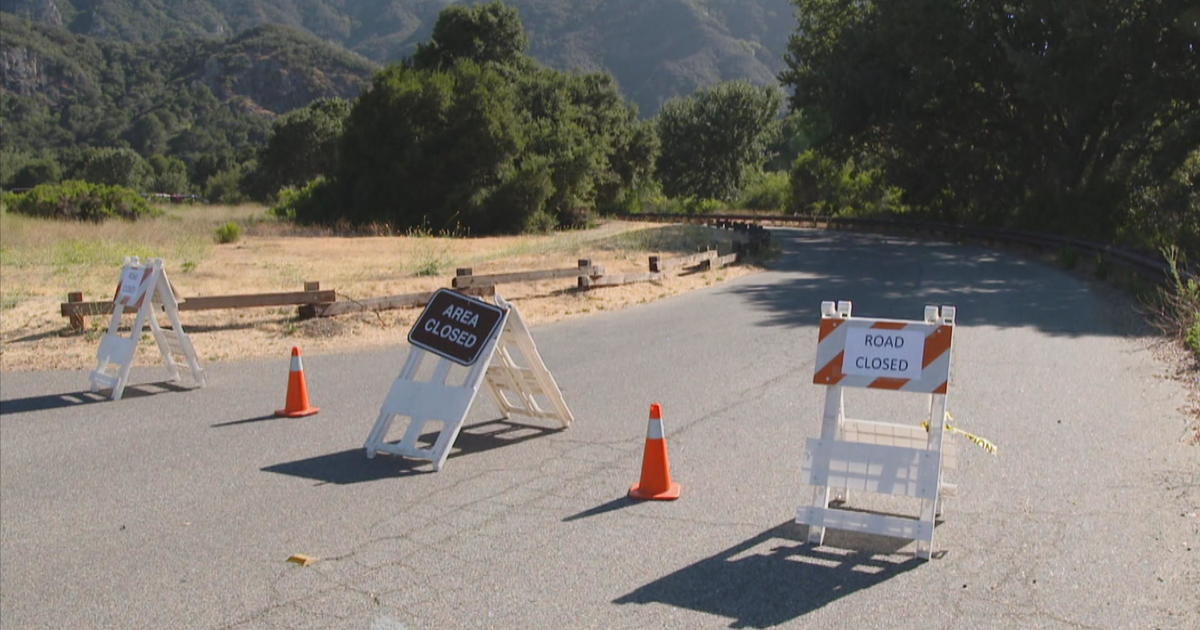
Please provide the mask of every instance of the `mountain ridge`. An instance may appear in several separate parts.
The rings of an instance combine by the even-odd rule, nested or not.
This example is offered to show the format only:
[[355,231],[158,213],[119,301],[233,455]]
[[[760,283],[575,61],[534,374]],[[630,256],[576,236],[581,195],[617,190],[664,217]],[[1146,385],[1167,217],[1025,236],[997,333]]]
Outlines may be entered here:
[[[530,39],[529,55],[552,68],[570,71],[607,71],[614,75],[626,98],[638,105],[643,116],[651,116],[670,98],[688,95],[718,81],[745,79],[758,84],[772,84],[782,69],[787,40],[796,24],[789,0],[548,0],[511,0],[507,3],[517,9]],[[279,24],[301,30],[383,65],[411,56],[417,44],[428,39],[439,12],[452,3],[445,0],[199,0],[183,3],[160,0],[112,0],[100,3],[83,0],[0,0],[0,11],[81,34],[105,39],[147,43],[190,37],[233,39],[250,28],[264,24]]]

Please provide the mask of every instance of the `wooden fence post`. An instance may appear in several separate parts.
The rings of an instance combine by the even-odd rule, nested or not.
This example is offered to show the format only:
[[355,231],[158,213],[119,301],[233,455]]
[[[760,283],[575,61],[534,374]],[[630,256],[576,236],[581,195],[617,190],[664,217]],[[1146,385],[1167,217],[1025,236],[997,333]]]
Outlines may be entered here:
[[[297,319],[309,319],[316,316],[316,310],[314,305],[300,305],[297,309]],[[303,288],[305,292],[320,290],[319,281],[305,281],[303,284]]]
[[[85,317],[81,314],[77,312],[69,316],[69,326],[72,331],[77,332],[81,332],[85,329],[86,323]],[[67,298],[68,303],[76,303],[84,301],[82,292],[69,292]]]

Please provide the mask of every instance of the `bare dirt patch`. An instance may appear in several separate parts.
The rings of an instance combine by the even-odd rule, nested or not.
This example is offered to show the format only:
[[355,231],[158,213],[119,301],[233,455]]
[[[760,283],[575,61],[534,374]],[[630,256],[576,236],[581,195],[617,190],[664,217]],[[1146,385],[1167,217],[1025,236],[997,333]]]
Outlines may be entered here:
[[[90,234],[56,234],[51,240],[34,225],[7,218],[0,268],[0,370],[92,369],[98,342],[108,324],[108,316],[89,317],[84,333],[72,333],[59,308],[69,291],[83,291],[85,300],[111,299],[118,279],[122,252],[164,257],[168,274],[180,297],[301,290],[305,281],[319,281],[322,289],[333,289],[342,301],[448,288],[457,267],[471,267],[476,274],[573,267],[584,257],[612,272],[646,271],[648,255],[679,256],[719,241],[723,252],[730,249],[731,233],[708,228],[611,222],[592,229],[548,235],[483,238],[446,238],[427,236],[350,237],[296,234],[271,223],[252,222],[239,242],[221,245],[210,243],[209,225],[227,219],[222,215],[207,220],[161,221],[160,230],[179,232],[174,238],[143,225],[133,235],[107,232],[119,227],[96,226]],[[266,307],[183,312],[180,317],[203,363],[287,355],[294,345],[307,354],[342,352],[402,345],[419,308],[339,315],[331,318],[298,319],[296,307]],[[499,286],[499,293],[516,304],[530,324],[545,323],[640,304],[729,280],[756,271],[755,267],[742,265],[671,277],[660,281],[580,291],[571,278]],[[147,332],[139,346],[137,364],[157,364],[157,347]]]

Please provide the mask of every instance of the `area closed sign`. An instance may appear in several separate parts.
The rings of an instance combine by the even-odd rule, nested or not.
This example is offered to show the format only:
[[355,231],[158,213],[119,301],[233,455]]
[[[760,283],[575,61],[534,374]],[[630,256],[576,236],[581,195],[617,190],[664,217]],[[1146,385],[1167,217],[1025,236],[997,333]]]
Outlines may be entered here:
[[413,345],[460,364],[469,366],[475,363],[490,339],[495,335],[504,319],[505,311],[496,306],[447,289],[440,289],[434,294],[410,331],[408,341]]

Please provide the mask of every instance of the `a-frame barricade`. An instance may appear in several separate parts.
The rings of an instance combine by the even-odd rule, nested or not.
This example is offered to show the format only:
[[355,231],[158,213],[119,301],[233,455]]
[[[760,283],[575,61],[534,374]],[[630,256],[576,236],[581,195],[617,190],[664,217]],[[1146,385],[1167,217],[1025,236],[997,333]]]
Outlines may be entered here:
[[[119,400],[123,395],[142,332],[148,324],[156,342],[171,381],[180,381],[181,368],[186,368],[196,386],[202,387],[207,384],[206,374],[199,364],[195,350],[180,321],[177,300],[167,278],[162,259],[150,258],[142,262],[136,257],[125,257],[108,330],[101,340],[97,353],[97,366],[89,375],[91,391],[111,389],[111,400]],[[129,337],[119,333],[126,307],[135,307],[136,312]],[[158,321],[158,311],[165,312],[170,328],[164,328]]]
[[[924,321],[910,321],[851,317],[851,302],[823,302],[813,383],[827,386],[820,437],[806,441],[803,472],[813,491],[811,503],[799,507],[795,522],[809,525],[808,542],[822,545],[826,528],[830,528],[916,540],[918,556],[928,559],[932,556],[935,519],[941,512],[943,496],[952,488],[941,480],[947,459],[944,435],[955,310],[953,306],[925,306]],[[929,394],[929,414],[925,426],[850,419],[845,416],[843,395],[845,386]],[[919,515],[911,517],[844,509],[852,490],[919,499]]]
[[[574,420],[552,375],[545,366],[518,309],[497,294],[495,299],[501,313],[489,337],[470,327],[469,309],[482,309],[487,304],[448,290],[441,290],[449,302],[443,304],[436,295],[414,326],[410,339],[411,347],[406,361],[383,402],[380,412],[364,446],[368,459],[382,453],[429,461],[436,472],[442,469],[482,383],[487,382],[489,392],[507,419],[512,414],[555,420],[564,429]],[[485,344],[472,362],[452,360],[433,347],[414,341],[414,334],[422,330],[432,333],[440,332],[445,339],[478,337]],[[421,447],[419,442],[426,425],[440,422],[441,428],[433,445]],[[403,416],[409,422],[400,441],[388,441],[388,434],[394,422]],[[431,377],[422,378],[422,364],[428,360],[434,361]],[[468,315],[451,314],[456,305],[465,305]],[[446,323],[447,318],[459,328],[460,333]]]

